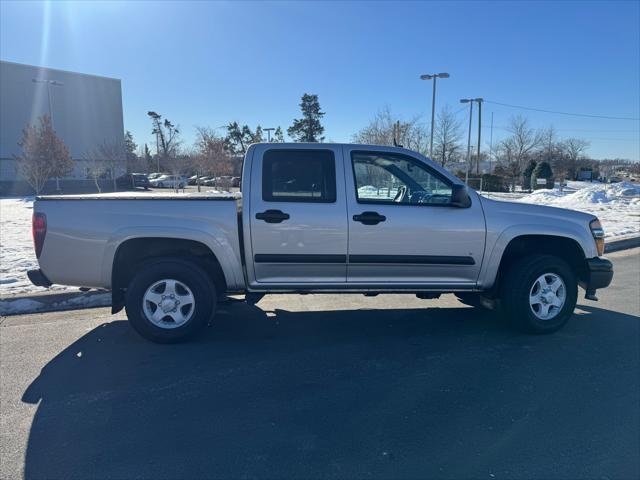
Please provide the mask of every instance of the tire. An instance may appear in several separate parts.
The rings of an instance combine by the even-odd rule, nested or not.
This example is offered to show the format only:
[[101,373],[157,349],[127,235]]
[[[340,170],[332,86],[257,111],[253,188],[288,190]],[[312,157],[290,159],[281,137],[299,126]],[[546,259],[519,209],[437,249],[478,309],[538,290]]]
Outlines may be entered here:
[[[544,334],[555,332],[564,326],[572,315],[577,301],[577,280],[576,275],[568,264],[558,257],[538,254],[525,257],[516,262],[506,271],[501,284],[501,297],[504,313],[515,327],[527,333]],[[557,279],[561,279],[561,286],[557,286]]]
[[192,337],[208,324],[214,314],[217,301],[216,288],[208,275],[197,265],[189,261],[167,258],[143,264],[128,285],[125,302],[126,312],[131,325],[135,331],[148,340],[158,343],[175,343],[184,341]]

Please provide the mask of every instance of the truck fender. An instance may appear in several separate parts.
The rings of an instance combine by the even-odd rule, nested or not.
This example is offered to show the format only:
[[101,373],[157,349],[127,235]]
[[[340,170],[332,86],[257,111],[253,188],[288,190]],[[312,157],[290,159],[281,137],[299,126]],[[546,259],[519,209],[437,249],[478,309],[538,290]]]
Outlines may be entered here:
[[217,237],[199,230],[180,227],[156,227],[152,226],[146,227],[135,226],[121,229],[117,231],[109,238],[105,247],[102,265],[103,284],[110,286],[114,259],[118,247],[128,240],[139,238],[172,238],[195,241],[206,245],[214,254],[220,265],[229,289],[243,288],[244,282],[240,260],[234,249],[229,243],[222,231]]
[[[563,226],[532,224],[517,224],[509,227],[502,231],[494,242],[490,252],[485,255],[486,260],[481,269],[478,280],[478,287],[485,289],[491,288],[495,283],[502,257],[510,242],[519,237],[524,236],[535,235],[566,238],[575,241],[581,248],[586,258],[597,257],[597,252],[593,238],[585,231],[577,226],[575,228],[570,224]],[[489,248],[489,242],[487,242],[487,248]]]

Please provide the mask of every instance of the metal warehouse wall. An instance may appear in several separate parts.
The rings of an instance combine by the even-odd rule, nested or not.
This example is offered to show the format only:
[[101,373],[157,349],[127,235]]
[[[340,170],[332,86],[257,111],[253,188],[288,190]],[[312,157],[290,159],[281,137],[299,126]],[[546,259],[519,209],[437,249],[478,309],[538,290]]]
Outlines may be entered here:
[[[35,123],[38,117],[49,114],[49,103],[47,95],[47,83],[33,83],[33,79],[53,80],[63,85],[50,85],[53,122],[56,132],[66,145],[74,159],[80,159],[102,142],[123,142],[124,134],[121,85],[120,80],[116,79],[1,61],[0,66],[0,181],[12,181],[18,179],[13,156],[19,154],[21,150],[17,144],[22,136],[22,130],[30,123]],[[79,162],[70,178],[86,179],[86,166]]]

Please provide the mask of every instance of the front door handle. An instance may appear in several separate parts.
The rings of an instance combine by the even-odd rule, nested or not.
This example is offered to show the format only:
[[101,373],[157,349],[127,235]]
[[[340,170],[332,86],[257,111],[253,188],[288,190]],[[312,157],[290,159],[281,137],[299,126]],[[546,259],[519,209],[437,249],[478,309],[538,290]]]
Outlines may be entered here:
[[279,223],[290,218],[290,215],[279,210],[266,210],[265,212],[257,213],[255,217],[256,219],[264,221],[268,223]]
[[353,216],[353,220],[359,222],[363,223],[365,225],[375,225],[386,220],[386,217],[375,212],[367,211]]

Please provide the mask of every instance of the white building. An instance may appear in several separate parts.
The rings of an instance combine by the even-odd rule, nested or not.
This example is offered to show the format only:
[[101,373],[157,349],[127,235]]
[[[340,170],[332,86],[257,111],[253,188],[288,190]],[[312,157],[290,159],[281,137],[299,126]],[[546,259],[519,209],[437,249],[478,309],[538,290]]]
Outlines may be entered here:
[[22,137],[22,131],[28,124],[36,124],[40,116],[49,115],[52,119],[54,129],[65,144],[76,163],[75,169],[66,179],[79,181],[87,179],[86,163],[82,160],[101,143],[122,144],[124,136],[121,83],[118,79],[0,61],[0,191],[4,194],[11,191],[11,184],[23,183],[17,170],[14,156],[22,153],[18,143]]

